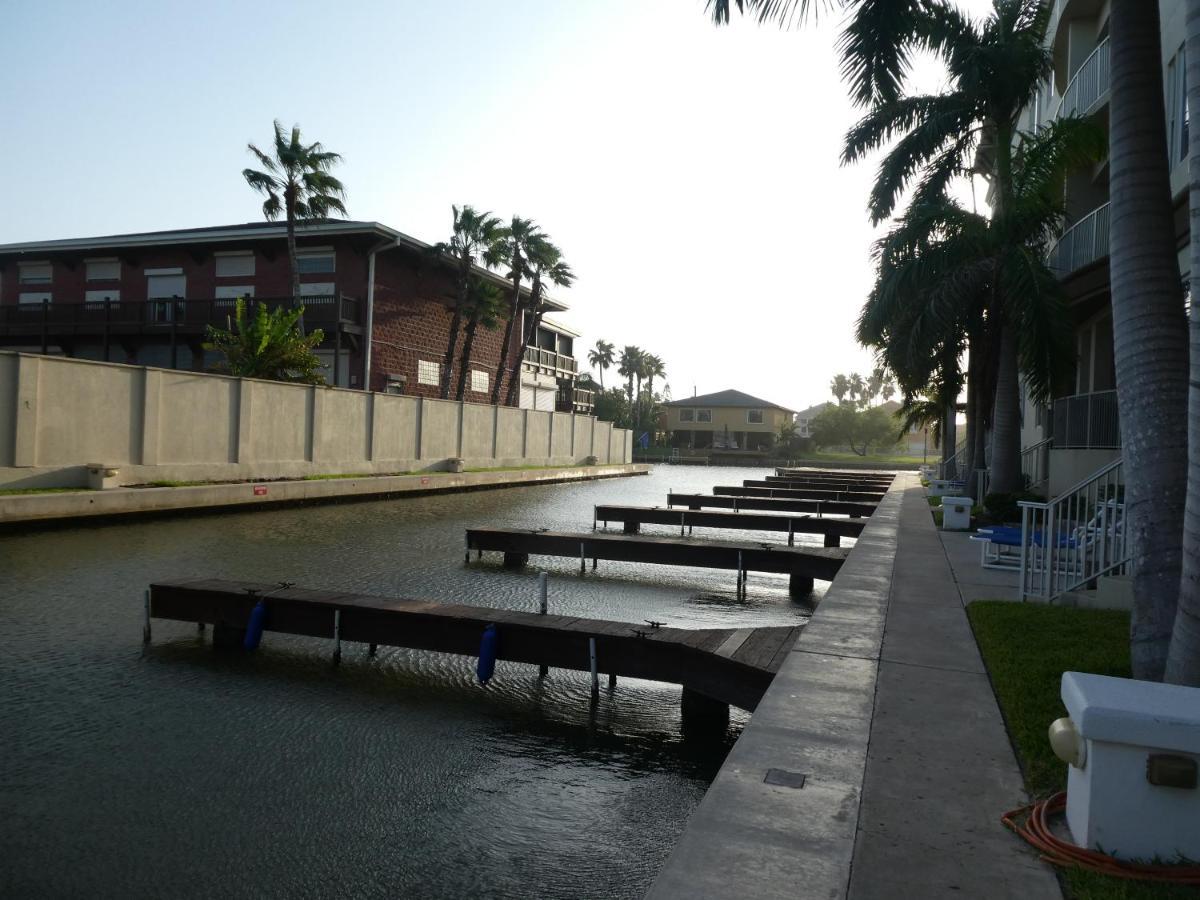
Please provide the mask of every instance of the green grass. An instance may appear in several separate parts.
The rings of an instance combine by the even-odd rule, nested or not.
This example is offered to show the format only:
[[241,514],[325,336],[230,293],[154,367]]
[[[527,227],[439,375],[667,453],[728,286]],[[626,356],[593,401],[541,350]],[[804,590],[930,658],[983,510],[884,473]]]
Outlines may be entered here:
[[865,456],[861,456],[849,451],[843,452],[821,451],[806,454],[803,458],[795,460],[797,464],[802,465],[810,463],[848,462],[860,464],[866,466],[887,466],[891,465],[916,466],[923,464],[924,460],[923,456],[878,454],[869,454]]
[[[558,469],[579,468],[583,464],[571,464],[569,465],[550,466],[534,465],[499,467],[490,467],[468,468],[464,469],[464,472],[493,472],[516,471],[524,471],[548,469]],[[597,465],[607,465],[604,462]]]
[[147,483],[152,487],[178,487],[199,486],[208,484],[221,483],[219,482],[193,481],[179,480],[157,480]]
[[0,496],[11,496],[81,492],[85,492],[92,489],[85,487],[48,487],[42,488],[0,489]]
[[[349,479],[379,477],[374,473],[331,473],[329,474],[316,474],[304,476],[302,480],[318,481],[323,480]],[[401,473],[386,473],[392,475],[411,474],[406,471]]]
[[[1066,788],[1067,765],[1055,758],[1046,735],[1051,722],[1067,713],[1060,700],[1061,674],[1067,670],[1129,678],[1129,613],[1121,611],[1095,610],[1000,601],[978,601],[968,605],[967,612],[1031,795],[1041,798]],[[1200,897],[1194,888],[1128,881],[1073,869],[1065,873],[1067,896],[1073,900],[1170,900]]]

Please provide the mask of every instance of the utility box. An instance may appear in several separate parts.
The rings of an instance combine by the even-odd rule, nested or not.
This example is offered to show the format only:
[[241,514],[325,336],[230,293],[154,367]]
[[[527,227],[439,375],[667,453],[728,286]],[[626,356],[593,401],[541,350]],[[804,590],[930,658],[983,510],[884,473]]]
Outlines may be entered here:
[[943,496],[941,500],[943,515],[942,526],[943,530],[967,530],[970,526],[971,509],[974,501],[969,497],[957,497]]
[[1200,861],[1200,789],[1196,780],[1200,759],[1200,689],[1180,686],[1066,671],[1061,680],[1061,697],[1070,715],[1051,726],[1051,741],[1057,755],[1069,763],[1066,819],[1076,844],[1125,859],[1175,861],[1182,857]]
[[85,465],[87,470],[87,485],[89,489],[99,490],[117,487],[120,471],[118,467],[99,463],[90,463]]
[[936,496],[940,496],[957,491],[961,491],[964,487],[963,482],[955,480],[932,479],[929,488],[929,494]]

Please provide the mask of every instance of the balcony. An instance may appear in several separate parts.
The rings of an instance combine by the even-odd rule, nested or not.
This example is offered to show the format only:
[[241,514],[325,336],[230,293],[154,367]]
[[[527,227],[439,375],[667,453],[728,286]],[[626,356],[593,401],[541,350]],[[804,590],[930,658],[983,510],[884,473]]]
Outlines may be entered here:
[[1094,393],[1074,395],[1053,400],[1052,421],[1053,446],[1055,450],[1070,449],[1117,449],[1121,447],[1117,394],[1115,390]]
[[[235,299],[155,299],[132,301],[97,301],[25,304],[0,306],[0,337],[40,337],[44,342],[47,338],[116,334],[154,335],[204,333],[207,326],[228,327],[235,310]],[[290,298],[250,298],[252,302],[265,304],[269,308],[305,306],[304,321],[306,329],[357,331],[362,318],[359,300],[344,296],[305,296],[298,305]]]
[[595,392],[588,390],[563,386],[559,389],[556,401],[556,409],[560,412],[571,412],[583,414],[591,414],[594,409]]
[[1047,264],[1062,279],[1090,265],[1106,258],[1109,254],[1109,239],[1110,205],[1105,203],[1069,227],[1049,250]]
[[536,371],[561,377],[574,378],[577,373],[577,362],[574,357],[535,347],[528,347],[523,362],[528,366],[533,367]]
[[1088,116],[1108,100],[1111,81],[1110,50],[1109,38],[1105,38],[1086,59],[1071,79],[1063,93],[1056,115],[1059,118],[1070,116]]

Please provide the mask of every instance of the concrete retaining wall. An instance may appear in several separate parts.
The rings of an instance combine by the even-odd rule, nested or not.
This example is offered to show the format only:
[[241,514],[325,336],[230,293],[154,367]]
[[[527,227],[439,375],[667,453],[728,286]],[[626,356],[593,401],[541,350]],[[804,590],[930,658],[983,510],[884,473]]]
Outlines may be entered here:
[[447,459],[462,457],[468,468],[577,465],[593,454],[603,463],[630,463],[632,456],[632,433],[590,417],[453,402],[5,352],[0,352],[0,488],[68,487],[85,485],[87,463],[99,463],[120,468],[119,483],[295,478],[317,474],[424,472],[446,469]]

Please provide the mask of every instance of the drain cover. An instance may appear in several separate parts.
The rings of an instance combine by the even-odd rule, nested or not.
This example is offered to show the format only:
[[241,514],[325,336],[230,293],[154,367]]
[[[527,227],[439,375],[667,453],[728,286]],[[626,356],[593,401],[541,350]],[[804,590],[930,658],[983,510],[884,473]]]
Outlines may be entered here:
[[768,769],[763,783],[799,789],[804,787],[807,776],[803,773],[797,773],[775,768]]

